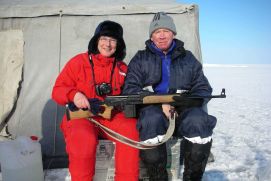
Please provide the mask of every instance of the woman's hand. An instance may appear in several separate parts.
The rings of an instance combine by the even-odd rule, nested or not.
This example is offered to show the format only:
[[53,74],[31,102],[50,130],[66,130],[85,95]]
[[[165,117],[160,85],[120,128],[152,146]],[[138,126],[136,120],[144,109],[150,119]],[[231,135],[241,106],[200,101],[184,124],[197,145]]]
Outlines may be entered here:
[[81,109],[84,108],[90,109],[90,105],[88,100],[86,96],[82,93],[81,92],[77,92],[75,95],[73,100],[75,105],[76,105],[76,107]]
[[174,107],[168,104],[162,104],[162,108],[163,112],[166,116],[168,119],[171,115],[171,114],[170,110],[174,109]]

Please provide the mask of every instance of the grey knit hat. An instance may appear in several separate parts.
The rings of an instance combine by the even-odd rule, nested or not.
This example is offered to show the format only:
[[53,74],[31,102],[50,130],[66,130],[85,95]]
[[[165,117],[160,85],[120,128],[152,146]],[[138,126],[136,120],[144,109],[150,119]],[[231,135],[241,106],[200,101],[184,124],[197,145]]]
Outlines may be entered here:
[[160,28],[163,28],[168,29],[174,33],[175,36],[177,34],[175,25],[173,20],[172,17],[168,16],[165,12],[159,12],[155,14],[151,23],[150,22],[149,35],[151,38],[152,33],[156,30]]

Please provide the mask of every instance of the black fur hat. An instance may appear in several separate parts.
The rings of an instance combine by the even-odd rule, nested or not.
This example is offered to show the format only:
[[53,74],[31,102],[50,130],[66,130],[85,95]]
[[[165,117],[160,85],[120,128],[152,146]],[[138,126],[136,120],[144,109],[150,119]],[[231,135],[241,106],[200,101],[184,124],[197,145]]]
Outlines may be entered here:
[[89,55],[91,53],[95,54],[99,53],[98,48],[97,50],[98,40],[100,36],[108,36],[117,39],[117,44],[116,51],[113,56],[115,56],[117,61],[118,60],[121,61],[125,58],[126,54],[126,46],[123,37],[123,30],[122,26],[118,23],[112,21],[106,20],[108,21],[104,21],[99,24],[96,29],[94,35],[91,39],[88,46],[88,51]]

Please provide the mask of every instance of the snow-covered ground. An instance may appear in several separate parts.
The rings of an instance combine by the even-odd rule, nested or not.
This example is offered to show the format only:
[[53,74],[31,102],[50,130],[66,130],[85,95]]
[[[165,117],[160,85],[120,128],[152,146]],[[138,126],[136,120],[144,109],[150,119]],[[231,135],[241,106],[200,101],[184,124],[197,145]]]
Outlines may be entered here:
[[226,88],[227,99],[214,99],[209,103],[208,108],[210,114],[215,115],[218,119],[217,125],[214,131],[212,151],[215,157],[215,162],[208,164],[204,178],[205,181],[264,181],[271,181],[271,140],[270,136],[271,128],[271,123],[270,119],[271,115],[271,65],[223,66],[215,65],[204,65],[204,71],[214,89],[214,94],[219,93],[221,88]]
[[[225,87],[227,99],[215,99],[211,100],[208,106],[209,114],[216,116],[218,120],[217,125],[214,131],[213,140],[212,152],[215,158],[215,162],[209,163],[207,166],[203,181],[271,181],[271,127],[271,80],[271,65],[204,65],[204,71],[210,82],[213,88],[213,94],[220,94],[221,89]],[[56,169],[54,170],[46,170],[45,173],[46,176],[45,181],[71,181],[67,169]]]

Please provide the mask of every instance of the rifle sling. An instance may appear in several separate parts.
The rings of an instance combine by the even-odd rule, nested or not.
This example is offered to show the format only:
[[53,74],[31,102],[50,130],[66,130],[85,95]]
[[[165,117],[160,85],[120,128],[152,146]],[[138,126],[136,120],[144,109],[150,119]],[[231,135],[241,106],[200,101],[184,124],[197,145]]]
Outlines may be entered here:
[[175,126],[176,111],[174,114],[173,112],[171,117],[170,115],[169,122],[169,126],[166,133],[161,141],[162,142],[160,142],[156,144],[150,144],[142,142],[135,141],[120,134],[108,128],[92,118],[89,118],[89,120],[98,126],[109,136],[129,146],[139,149],[144,150],[148,149],[152,149],[164,143],[168,140],[170,139],[174,132]]

